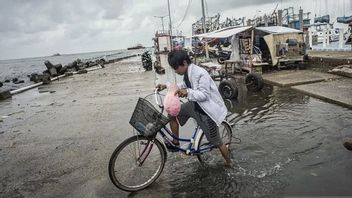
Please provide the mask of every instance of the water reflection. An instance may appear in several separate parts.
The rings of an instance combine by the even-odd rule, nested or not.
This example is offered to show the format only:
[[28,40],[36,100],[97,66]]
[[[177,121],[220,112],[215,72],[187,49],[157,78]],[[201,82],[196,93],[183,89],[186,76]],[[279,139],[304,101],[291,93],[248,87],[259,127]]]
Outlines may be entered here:
[[[281,197],[285,195],[323,195],[341,192],[352,194],[352,189],[348,186],[352,185],[352,179],[345,176],[352,174],[352,169],[348,169],[348,164],[352,164],[352,160],[348,154],[341,145],[342,139],[352,134],[352,114],[350,110],[309,97],[289,89],[270,86],[265,86],[261,92],[253,93],[247,92],[243,85],[240,89],[238,100],[232,101],[226,100],[225,103],[230,112],[228,119],[234,124],[233,128],[235,136],[241,138],[242,143],[232,145],[232,156],[236,164],[230,169],[225,169],[222,164],[206,169],[202,168],[194,158],[179,159],[178,154],[171,154],[168,159],[168,164],[163,178],[169,185],[173,196],[189,197],[193,196],[202,197]],[[306,191],[306,180],[319,175],[319,180],[310,181],[313,186],[310,191]],[[320,191],[320,185],[328,183],[329,187],[324,191]],[[337,184],[340,178],[344,178],[345,184]]]

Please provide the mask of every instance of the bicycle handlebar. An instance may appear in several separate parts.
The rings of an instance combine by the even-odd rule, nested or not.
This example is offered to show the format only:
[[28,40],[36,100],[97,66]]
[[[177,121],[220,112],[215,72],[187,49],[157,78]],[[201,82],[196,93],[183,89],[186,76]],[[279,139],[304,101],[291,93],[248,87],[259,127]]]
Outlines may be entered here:
[[[161,95],[159,94],[159,90],[157,87],[154,91],[154,96],[156,104],[161,108],[163,108],[163,104],[161,104]],[[160,99],[160,103],[159,101]]]

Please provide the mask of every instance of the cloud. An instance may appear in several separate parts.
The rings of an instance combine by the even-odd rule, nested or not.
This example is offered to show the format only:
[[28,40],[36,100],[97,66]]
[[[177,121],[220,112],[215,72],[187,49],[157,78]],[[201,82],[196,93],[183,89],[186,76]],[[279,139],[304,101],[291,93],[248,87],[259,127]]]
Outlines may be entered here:
[[[161,29],[161,23],[159,18],[153,17],[167,15],[167,0],[106,0],[102,1],[94,0],[64,0],[60,1],[54,0],[1,0],[0,5],[0,47],[2,51],[0,54],[0,59],[49,55],[55,53],[74,53],[92,51],[118,49],[124,48],[139,43],[150,46],[152,45],[152,39],[156,30]],[[217,13],[221,13],[223,18],[228,17],[253,17],[258,9],[264,12],[272,12],[278,0],[207,0],[208,14],[211,16]],[[201,2],[197,0],[170,0],[172,21],[175,27],[179,25],[184,15],[189,1],[192,3],[185,19],[178,28],[185,34],[191,34],[191,24],[200,18],[202,14],[201,9]],[[305,0],[298,1],[310,10],[316,9],[312,3],[308,4]],[[293,1],[286,0],[286,6],[293,4]],[[168,26],[168,18],[164,19],[166,29]],[[330,9],[334,12],[340,11],[336,8],[336,10]],[[352,7],[351,3],[345,7]],[[350,13],[351,11],[347,10],[346,14]]]

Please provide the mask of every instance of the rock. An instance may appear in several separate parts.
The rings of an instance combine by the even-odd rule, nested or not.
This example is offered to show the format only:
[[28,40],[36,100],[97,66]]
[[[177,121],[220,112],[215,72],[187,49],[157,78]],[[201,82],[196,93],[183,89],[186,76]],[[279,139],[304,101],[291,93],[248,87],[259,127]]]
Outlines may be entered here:
[[106,62],[106,60],[104,59],[100,59],[95,61],[98,65],[99,63],[103,68],[103,66]]
[[13,78],[12,81],[14,83],[18,81],[18,78]]
[[40,77],[42,78],[41,82],[42,80],[43,84],[50,84],[51,82],[50,75],[48,74],[44,74]]
[[73,68],[73,64],[71,63],[70,63],[65,66],[69,69]]
[[55,66],[49,61],[47,59],[44,63],[48,70],[49,70]]
[[54,77],[58,75],[57,71],[55,67],[53,67],[49,69],[49,71],[50,75]]
[[31,74],[31,76],[30,80],[35,83],[43,82],[45,84],[49,84],[51,82],[50,78],[50,74],[44,73],[45,74],[40,74],[35,73]]
[[352,151],[352,140],[348,141],[347,141],[343,144],[346,149]]
[[84,68],[87,66],[83,63],[78,63],[76,67],[77,72],[79,70],[85,69]]
[[15,82],[13,83],[15,84],[20,84],[26,82],[23,80],[19,80]]
[[77,61],[73,61],[73,62],[68,64],[67,67],[69,69],[76,69],[77,65]]
[[8,79],[7,79],[3,82],[8,83],[11,81]]
[[68,76],[73,76],[73,72],[65,72],[65,75]]
[[6,89],[0,89],[0,100],[4,100],[12,97],[12,96],[9,89],[4,90]]
[[97,63],[93,62],[92,62],[88,64],[88,67],[92,67],[97,65]]
[[59,71],[60,76],[61,75],[66,73],[65,72],[67,71],[67,66],[63,66]]
[[60,71],[62,68],[63,67],[62,64],[58,64],[54,65],[54,66],[58,73],[60,73]]
[[33,73],[29,76],[30,80],[31,81],[37,83],[41,81],[38,79],[38,74],[37,73]]
[[333,69],[330,71],[328,72],[335,74],[343,76],[352,78],[352,65],[340,65],[342,66],[338,66]]
[[42,73],[42,74],[46,74],[50,75],[50,72],[48,70],[44,70]]
[[72,64],[73,68],[76,68],[78,64],[78,62],[77,61],[73,61]]
[[76,73],[79,74],[84,74],[88,72],[87,70],[83,69],[81,70],[80,70]]

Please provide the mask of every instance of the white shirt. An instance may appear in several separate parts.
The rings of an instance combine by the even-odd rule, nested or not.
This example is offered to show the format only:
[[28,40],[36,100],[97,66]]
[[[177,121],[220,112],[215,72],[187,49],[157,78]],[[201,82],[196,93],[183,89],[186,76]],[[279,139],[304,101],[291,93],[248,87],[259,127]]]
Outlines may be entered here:
[[188,88],[187,87],[184,81],[178,84],[178,88],[187,88],[188,94],[187,98],[191,101],[197,102],[203,110],[218,126],[225,120],[227,113],[227,109],[215,83],[206,70],[194,64],[189,64],[187,72],[188,76],[191,83],[192,88]]

